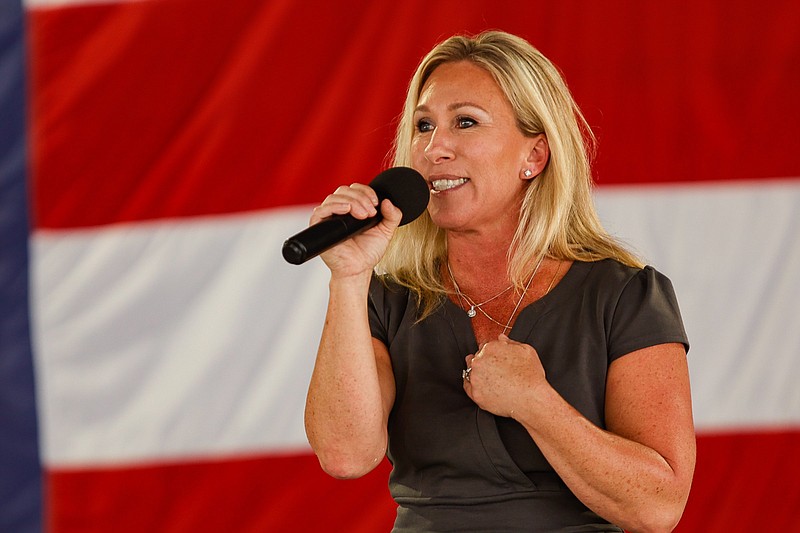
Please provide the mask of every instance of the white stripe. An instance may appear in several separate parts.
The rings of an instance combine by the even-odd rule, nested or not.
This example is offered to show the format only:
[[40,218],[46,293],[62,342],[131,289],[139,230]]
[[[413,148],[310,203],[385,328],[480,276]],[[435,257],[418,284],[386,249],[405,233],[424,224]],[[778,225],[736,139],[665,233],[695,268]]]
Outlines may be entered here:
[[283,261],[280,251],[283,239],[307,225],[309,208],[263,214],[119,226],[89,231],[37,233],[33,241],[35,338],[40,408],[43,419],[43,456],[46,463],[60,465],[153,459],[308,447],[302,425],[304,396],[313,362],[326,303],[327,271],[319,259],[296,267]]
[[[308,207],[246,215],[116,226],[92,230],[36,233],[33,243],[34,288],[34,325],[44,461],[51,467],[307,449],[302,423],[304,398],[326,306],[328,272],[318,259],[299,267],[286,264],[279,254],[283,240],[307,224]],[[793,309],[800,294],[800,252],[797,231],[800,226],[800,185],[800,181],[729,185],[604,188],[596,195],[601,216],[612,232],[624,236],[674,282],[692,344],[690,360],[696,421],[699,431],[728,428],[800,425],[800,391],[795,384],[800,371],[800,314]]]
[[800,426],[800,388],[796,385],[800,372],[800,315],[797,311],[800,287],[800,180],[676,186],[612,187],[598,190],[597,199],[598,209],[609,231],[626,238],[655,266],[671,278],[677,292],[691,344],[689,356],[696,424],[699,430],[729,429],[774,426]]

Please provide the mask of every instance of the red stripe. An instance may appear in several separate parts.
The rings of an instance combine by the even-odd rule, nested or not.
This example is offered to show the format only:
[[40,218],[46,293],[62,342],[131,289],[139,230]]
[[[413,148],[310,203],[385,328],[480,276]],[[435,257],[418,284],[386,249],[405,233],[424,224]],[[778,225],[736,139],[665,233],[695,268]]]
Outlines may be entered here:
[[800,532],[800,462],[796,458],[800,445],[800,429],[777,432],[759,432],[735,434],[707,435],[698,437],[698,462],[689,502],[677,533],[722,533],[744,531]]
[[31,13],[35,222],[38,227],[75,227],[167,217],[224,213],[319,201],[337,184],[368,180],[380,170],[409,75],[422,53],[445,34],[499,27],[526,36],[559,64],[602,141],[596,170],[602,184],[800,176],[800,163],[795,156],[800,107],[799,41],[800,5],[791,0],[762,3],[634,3],[615,12],[602,3],[570,2],[528,2],[509,5],[463,0],[455,11],[444,5],[423,2],[304,2],[243,0],[238,2],[162,0],[35,11]]
[[371,533],[390,530],[394,519],[394,506],[388,494],[388,463],[383,464],[370,474],[357,480],[335,480],[322,473],[315,456],[299,455],[133,468],[97,469],[74,471],[51,471],[48,476],[49,493],[48,529],[49,533],[136,533],[235,532],[239,533],[337,531],[352,533]]
[[[49,473],[49,532],[54,533],[138,533],[142,531],[176,532],[231,531],[243,532],[284,531],[318,531],[364,533],[390,530],[394,517],[394,507],[387,490],[388,463],[384,462],[376,471],[359,480],[337,481],[323,474],[314,456],[298,455],[122,469],[58,470]],[[800,531],[800,483],[800,462],[791,459],[800,447],[800,430],[770,433],[707,435],[698,437],[698,463],[692,492],[678,532],[728,533],[732,531]]]

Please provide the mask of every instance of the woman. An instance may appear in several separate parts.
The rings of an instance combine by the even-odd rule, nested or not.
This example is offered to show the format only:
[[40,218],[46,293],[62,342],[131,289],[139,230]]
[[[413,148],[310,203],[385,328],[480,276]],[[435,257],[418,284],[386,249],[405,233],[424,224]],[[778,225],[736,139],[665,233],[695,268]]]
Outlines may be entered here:
[[395,141],[395,164],[415,167],[431,186],[428,213],[399,230],[400,211],[363,184],[339,188],[314,210],[311,224],[338,212],[364,218],[382,212],[380,225],[322,254],[331,272],[329,305],[306,406],[306,432],[325,472],[346,479],[367,474],[387,454],[393,465],[389,488],[398,505],[396,531],[671,531],[683,512],[694,470],[695,446],[686,358],[687,340],[669,280],[628,253],[603,231],[593,208],[587,142],[592,140],[590,131],[555,67],[526,41],[503,32],[486,32],[473,39],[456,36],[436,46],[423,60],[412,79]]

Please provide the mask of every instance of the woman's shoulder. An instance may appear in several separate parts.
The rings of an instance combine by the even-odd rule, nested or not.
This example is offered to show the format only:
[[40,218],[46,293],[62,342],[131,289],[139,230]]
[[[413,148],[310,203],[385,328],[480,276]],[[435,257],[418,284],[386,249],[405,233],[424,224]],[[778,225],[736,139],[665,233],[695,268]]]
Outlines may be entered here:
[[386,308],[396,308],[400,307],[404,308],[408,305],[410,293],[410,289],[400,283],[392,276],[385,274],[373,274],[370,285],[369,292],[369,298],[377,307]]
[[395,294],[403,294],[407,295],[409,293],[409,289],[398,281],[391,275],[385,274],[373,273],[370,285],[370,293],[377,292]]
[[670,279],[651,265],[646,265],[641,267],[628,265],[613,259],[605,259],[593,262],[576,262],[577,269],[584,271],[584,288],[589,289],[593,288],[600,292],[618,295],[624,292],[641,294],[655,291],[660,293],[665,292],[672,297],[673,291],[672,283]]
[[391,276],[374,274],[372,278],[369,290],[368,309],[373,337],[380,338],[388,347],[399,331],[412,323],[418,312],[415,299],[411,290],[399,282]]
[[610,360],[644,347],[667,342],[678,342],[683,344],[688,351],[689,344],[684,327],[677,298],[671,280],[650,265],[641,267],[629,266],[613,260],[602,260],[585,266],[590,269],[583,292],[593,294],[606,316]]
[[628,265],[611,258],[590,262],[584,262],[576,261],[575,263],[578,267],[586,270],[587,274],[593,278],[624,285],[628,283],[635,278],[639,277],[643,278],[650,277],[667,278],[654,267],[650,265],[645,265],[641,267]]

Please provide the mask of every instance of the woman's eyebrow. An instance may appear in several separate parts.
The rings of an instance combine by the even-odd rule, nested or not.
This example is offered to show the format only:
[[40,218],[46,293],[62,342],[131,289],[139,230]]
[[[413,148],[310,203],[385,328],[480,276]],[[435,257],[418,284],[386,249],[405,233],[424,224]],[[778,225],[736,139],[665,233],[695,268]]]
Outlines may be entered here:
[[[473,102],[465,101],[463,102],[455,102],[448,105],[447,108],[448,111],[454,111],[466,107],[470,107],[478,109],[488,114],[488,111],[480,105]],[[415,109],[415,113],[422,112],[430,112],[430,108],[424,104],[416,107]]]

